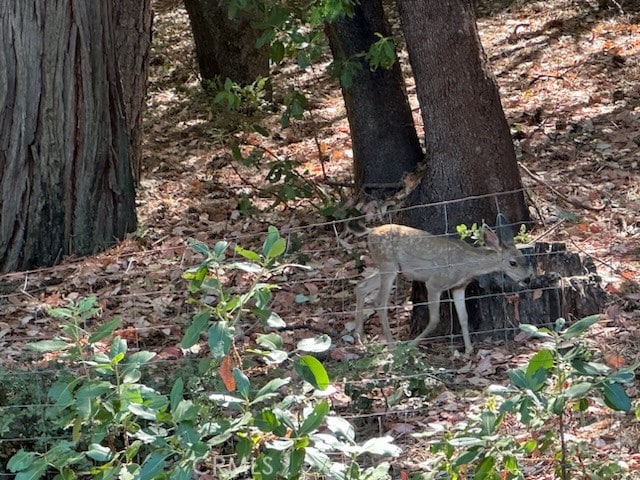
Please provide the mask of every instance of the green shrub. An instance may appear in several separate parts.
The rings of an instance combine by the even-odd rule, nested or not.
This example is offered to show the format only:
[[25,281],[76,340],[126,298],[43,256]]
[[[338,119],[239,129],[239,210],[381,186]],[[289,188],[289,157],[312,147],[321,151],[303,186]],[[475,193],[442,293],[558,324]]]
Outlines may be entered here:
[[[270,309],[271,292],[279,286],[269,282],[272,276],[300,266],[281,264],[287,244],[272,226],[259,253],[235,246],[234,253],[243,260],[227,261],[228,242],[220,242],[212,249],[195,241],[192,247],[204,257],[200,265],[185,272],[197,311],[181,345],[189,350],[205,335],[211,355],[199,367],[201,372],[217,377],[214,387],[197,385],[197,393],[188,392],[182,379],[178,378],[167,395],[150,387],[143,381],[143,371],[156,354],[145,351],[130,352],[126,340],[114,335],[121,322],[116,318],[92,331],[85,330],[86,321],[98,312],[95,297],[84,299],[65,308],[51,310],[49,314],[64,319],[61,337],[32,344],[31,348],[38,352],[57,352],[59,361],[70,374],[61,376],[48,389],[49,406],[45,412],[47,420],[66,434],[41,450],[23,448],[13,455],[7,466],[17,480],[37,479],[55,473],[55,478],[65,480],[88,476],[98,479],[190,479],[200,465],[218,478],[231,478],[241,474],[260,479],[295,479],[310,475],[329,475],[335,479],[386,478],[389,465],[384,463],[363,469],[357,461],[362,454],[398,455],[399,450],[387,436],[357,443],[354,427],[342,418],[331,414],[329,403],[321,392],[330,388],[329,377],[323,365],[312,353],[326,351],[332,343],[327,336],[301,340],[293,351],[286,351],[283,340],[277,332],[259,334],[256,348],[241,352],[236,345],[236,337],[248,320],[276,328],[284,325],[283,319]],[[244,359],[258,358],[268,371],[252,379]],[[299,378],[275,374],[274,366],[289,363]],[[243,276],[241,285],[231,286],[226,282],[236,274]],[[338,452],[342,461],[333,460]]]
[[[631,402],[623,385],[633,382],[636,365],[615,371],[594,359],[596,354],[583,335],[599,318],[595,315],[583,319],[566,328],[563,318],[557,321],[553,329],[541,328],[530,325],[521,325],[522,329],[533,337],[545,339],[542,347],[524,366],[507,372],[512,385],[507,386],[495,385],[489,388],[486,403],[479,414],[469,416],[467,421],[457,425],[452,432],[431,432],[426,436],[441,435],[442,439],[432,442],[432,452],[440,458],[434,471],[419,476],[425,479],[460,479],[468,477],[487,479],[525,479],[520,462],[532,454],[546,454],[557,462],[556,477],[565,480],[577,478],[619,479],[625,476],[623,466],[613,461],[600,463],[585,454],[584,446],[568,434],[573,417],[585,411],[592,402],[601,402],[613,410],[627,412],[631,411]],[[518,421],[529,432],[529,439],[522,442],[505,431],[503,423],[507,416]]]

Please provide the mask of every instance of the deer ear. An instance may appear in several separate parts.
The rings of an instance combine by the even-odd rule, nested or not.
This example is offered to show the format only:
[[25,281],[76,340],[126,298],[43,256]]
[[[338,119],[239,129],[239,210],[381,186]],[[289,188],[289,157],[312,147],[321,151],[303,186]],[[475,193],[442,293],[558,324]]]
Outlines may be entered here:
[[500,240],[493,230],[489,228],[484,228],[484,239],[487,246],[497,251],[502,250],[502,245]]
[[513,230],[507,219],[503,214],[499,213],[496,218],[496,233],[502,245],[506,247],[513,246],[514,242],[513,239],[514,235]]

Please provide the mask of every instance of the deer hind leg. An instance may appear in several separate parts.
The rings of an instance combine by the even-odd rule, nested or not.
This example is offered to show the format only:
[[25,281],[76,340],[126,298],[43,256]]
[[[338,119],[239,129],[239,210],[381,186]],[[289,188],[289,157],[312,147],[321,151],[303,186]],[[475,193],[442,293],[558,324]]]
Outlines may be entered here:
[[451,291],[462,333],[465,346],[465,351],[468,355],[473,352],[473,347],[471,343],[468,324],[468,314],[465,301],[465,287],[461,288],[458,288]]
[[355,333],[361,340],[363,337],[364,311],[364,305],[366,297],[368,294],[380,288],[380,273],[376,273],[371,275],[365,279],[356,286],[356,307],[355,320],[356,324]]
[[440,320],[440,303],[441,291],[427,285],[429,314],[429,322],[426,328],[413,340],[412,344],[416,344],[436,329]]
[[380,271],[380,287],[376,303],[378,313],[385,337],[388,343],[392,343],[394,340],[389,326],[388,317],[388,302],[391,290],[395,279],[397,275],[395,271]]

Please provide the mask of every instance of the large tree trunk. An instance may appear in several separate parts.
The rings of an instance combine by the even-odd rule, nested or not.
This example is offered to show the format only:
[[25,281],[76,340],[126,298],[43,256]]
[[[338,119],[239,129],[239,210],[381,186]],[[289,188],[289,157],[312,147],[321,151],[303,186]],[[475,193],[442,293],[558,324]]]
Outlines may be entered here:
[[242,85],[248,85],[255,81],[258,76],[269,77],[269,54],[268,43],[264,48],[256,49],[256,42],[260,35],[259,31],[253,28],[252,23],[258,19],[255,12],[239,10],[234,19],[229,19],[227,5],[216,0],[183,0],[190,19],[201,76],[204,80],[229,79]]
[[130,148],[116,57],[113,25],[114,13],[111,1],[47,0],[8,1],[0,11],[0,97],[3,106],[0,119],[0,272],[53,264],[66,254],[89,254],[111,245],[136,227],[134,188],[130,160]]
[[[414,170],[417,164],[423,157],[406,94],[400,66],[397,61],[389,71],[382,68],[372,71],[364,59],[359,59],[362,68],[353,77],[351,85],[341,85],[350,127],[354,159],[354,176],[357,190],[379,196],[383,196],[401,187],[403,174]],[[355,55],[366,52],[377,39],[375,32],[386,36],[390,34],[380,0],[369,0],[354,5],[354,16],[341,18],[325,28],[334,59],[339,63],[354,59]]]
[[142,128],[145,105],[149,65],[149,55],[151,44],[152,19],[151,0],[118,0],[115,4],[116,26],[116,48],[118,64],[120,71],[123,90],[124,102],[131,147],[131,159],[132,169],[136,182],[140,182],[142,159]]
[[490,223],[500,211],[512,222],[521,222],[529,219],[509,128],[503,112],[495,80],[489,68],[478,34],[471,0],[444,0],[438,1],[398,0],[401,18],[416,84],[418,98],[424,123],[427,154],[426,172],[422,182],[408,202],[415,204],[455,201],[428,208],[408,210],[406,223],[438,233],[454,231],[457,224],[468,224],[485,220]]
[[[398,0],[400,14],[414,76],[425,129],[425,143],[427,152],[426,171],[421,183],[408,198],[409,205],[436,204],[432,206],[407,210],[403,222],[438,234],[455,231],[455,225],[486,221],[491,224],[497,213],[502,213],[512,222],[524,222],[529,220],[511,136],[501,104],[497,85],[491,72],[478,34],[471,0],[442,0],[438,1]],[[421,331],[428,322],[428,308],[415,307],[412,318],[412,331]],[[414,282],[412,298],[415,304],[424,304],[428,298],[424,284]]]

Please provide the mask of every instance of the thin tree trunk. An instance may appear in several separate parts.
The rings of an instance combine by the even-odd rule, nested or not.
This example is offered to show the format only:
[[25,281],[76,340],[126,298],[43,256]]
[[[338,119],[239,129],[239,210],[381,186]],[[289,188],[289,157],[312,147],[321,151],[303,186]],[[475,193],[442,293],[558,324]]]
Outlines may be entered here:
[[115,52],[112,2],[75,0],[11,0],[0,11],[0,102],[3,106],[0,118],[0,272],[53,264],[66,254],[90,254],[111,245],[136,227],[134,188],[130,162],[130,147]]
[[[501,104],[498,89],[479,38],[471,0],[444,0],[438,1],[398,0],[401,18],[425,128],[425,143],[427,151],[426,173],[420,186],[409,201],[413,204],[449,201],[457,201],[436,208],[408,210],[406,222],[438,233],[454,231],[457,224],[486,221],[490,223],[500,211],[512,222],[529,221],[510,132]],[[467,198],[487,195],[485,198]]]
[[[502,213],[512,222],[527,222],[529,218],[509,128],[501,104],[498,89],[479,38],[471,0],[398,0],[401,21],[406,40],[425,129],[426,171],[421,183],[408,198],[409,205],[436,204],[435,206],[411,209],[405,213],[404,223],[439,234],[454,231],[457,225],[485,221],[490,224],[498,212]],[[414,281],[412,299],[415,305],[412,317],[412,331],[422,331],[428,322],[427,293],[424,284]]]
[[224,79],[229,78],[233,81],[243,85],[248,85],[255,81],[257,77],[269,77],[269,53],[268,44],[259,50],[256,46],[256,42],[260,35],[259,31],[253,28],[252,23],[259,19],[254,11],[238,11],[235,18],[229,19],[227,5],[214,0],[185,0],[184,4],[190,18],[198,62],[202,79],[207,80]]
[[355,55],[367,52],[376,39],[375,32],[387,37],[390,33],[380,0],[369,0],[354,5],[354,16],[344,17],[326,26],[325,30],[334,58],[339,63],[349,60],[361,63],[361,70],[355,73],[351,85],[341,85],[350,127],[353,151],[356,190],[379,196],[385,196],[401,187],[403,175],[414,170],[423,157],[404,86],[400,65],[397,61],[390,70],[379,68],[373,72],[365,59],[355,60]]
[[152,37],[152,19],[151,0],[119,0],[115,3],[116,47],[117,57],[123,91],[124,102],[131,147],[131,158],[132,170],[137,184],[141,178],[143,118],[146,102],[147,83],[149,70],[149,55]]

